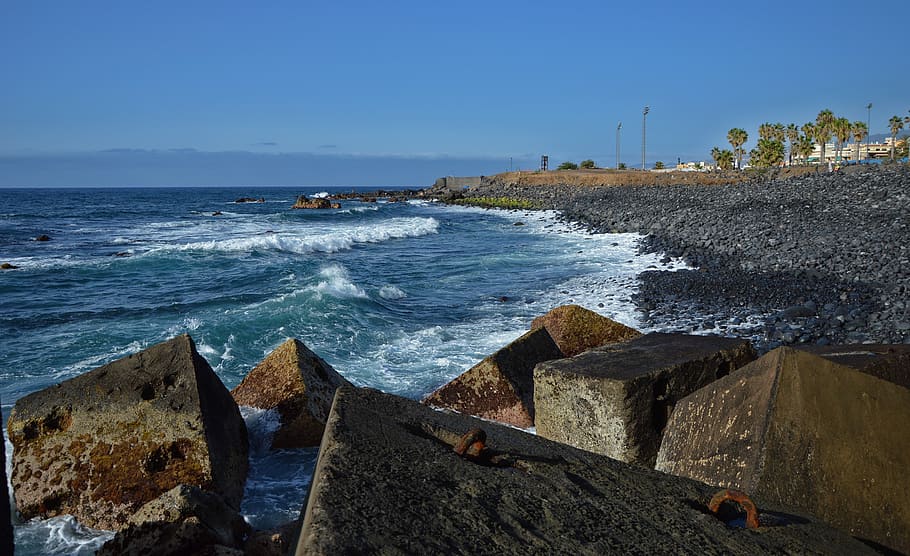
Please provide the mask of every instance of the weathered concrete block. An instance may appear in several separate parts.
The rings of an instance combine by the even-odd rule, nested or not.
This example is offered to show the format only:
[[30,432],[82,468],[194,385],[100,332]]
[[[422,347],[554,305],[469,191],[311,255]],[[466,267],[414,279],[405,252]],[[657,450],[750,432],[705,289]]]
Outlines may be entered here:
[[458,377],[429,395],[423,402],[434,407],[450,409],[460,412],[525,428],[533,426],[535,417],[533,389],[533,368],[540,362],[562,358],[563,354],[545,329],[539,328],[525,334],[507,346],[488,357]]
[[798,349],[823,357],[841,365],[847,366],[863,372],[905,387],[910,388],[910,345],[902,344],[867,344],[859,345],[850,345],[826,346],[792,346]]
[[0,553],[12,555],[13,553],[14,540],[11,519],[10,506],[8,502],[10,500],[9,495],[6,471],[5,442],[0,434],[0,479],[2,479],[2,499],[0,499]]
[[535,318],[532,322],[531,329],[545,328],[561,350],[565,357],[572,357],[592,348],[599,347],[609,343],[621,342],[632,339],[641,335],[639,331],[621,324],[578,305],[565,305],[551,310],[545,315]]
[[904,552],[910,552],[910,508],[906,495],[910,486],[910,390],[799,350],[780,347],[747,366],[680,401],[666,429],[656,466],[659,470],[741,490],[772,501],[807,511],[856,536],[866,538]]
[[627,342],[594,349],[572,358],[539,364],[534,372],[534,389],[537,433],[543,437],[624,461],[653,467],[665,424],[677,400],[753,360],[756,354],[748,341],[705,336],[652,333]]
[[209,553],[233,549],[240,550],[250,532],[250,527],[239,513],[216,494],[203,491],[197,487],[179,485],[143,506],[130,517],[128,527],[120,531],[97,552],[97,556],[168,556],[178,554],[194,554]]
[[14,448],[12,481],[18,511],[26,518],[71,514],[87,526],[113,530],[121,528],[140,506],[182,483],[220,493],[231,506],[239,508],[247,472],[248,441],[245,424],[232,397],[204,359],[197,353],[191,338],[185,334],[18,400],[9,418],[8,431]]
[[289,339],[271,353],[245,377],[231,393],[238,404],[265,409],[277,409],[281,423],[272,440],[272,449],[317,446],[320,442],[325,423],[336,388],[349,383],[328,364],[297,339]]
[[[337,391],[304,510],[302,530],[295,554],[625,554],[663,554],[872,553],[866,546],[843,533],[806,518],[785,514],[756,500],[762,513],[761,529],[753,531],[731,527],[706,512],[705,505],[717,489],[695,481],[667,475],[557,443],[511,428],[452,413],[435,411],[413,401],[370,390],[343,387]],[[486,447],[477,461],[458,457],[452,447],[463,433],[479,426],[486,432]]]

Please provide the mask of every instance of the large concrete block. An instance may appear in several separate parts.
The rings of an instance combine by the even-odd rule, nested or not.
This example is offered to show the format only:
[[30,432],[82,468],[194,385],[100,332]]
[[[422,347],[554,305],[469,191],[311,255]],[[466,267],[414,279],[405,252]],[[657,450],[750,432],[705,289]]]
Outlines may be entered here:
[[429,405],[452,410],[525,428],[533,426],[535,418],[533,387],[533,369],[538,363],[564,357],[562,353],[544,327],[525,334],[507,346],[488,357],[455,379],[429,395],[423,402]]
[[910,388],[910,345],[902,344],[866,344],[860,345],[852,344],[850,345],[824,346],[792,346],[798,349],[823,357],[837,363],[883,379],[905,387]]
[[271,353],[249,373],[231,393],[238,404],[265,409],[274,409],[278,411],[281,423],[272,440],[272,449],[317,446],[320,442],[325,423],[336,387],[349,383],[328,364],[297,339],[289,339]]
[[805,510],[854,535],[906,552],[910,552],[910,506],[906,497],[910,484],[910,390],[799,350],[780,347],[751,364],[680,401],[666,429],[656,466],[659,470],[749,492],[770,501]]
[[[436,411],[415,402],[376,391],[343,387],[338,390],[327,425],[305,508],[296,554],[737,554],[800,553],[857,554],[872,553],[864,544],[813,520],[785,513],[756,499],[762,513],[760,530],[733,528],[706,512],[705,505],[717,489],[701,483],[660,473],[553,442],[522,431],[454,413]],[[461,435],[478,426],[486,432],[486,446],[476,460],[460,458],[452,449]]]
[[232,397],[204,359],[197,352],[191,338],[185,334],[18,400],[10,416],[7,429],[14,448],[12,481],[18,511],[26,518],[71,514],[87,526],[113,530],[121,528],[139,507],[180,484],[194,485],[221,494],[232,507],[239,508],[247,472],[248,439],[245,424]]
[[599,347],[609,343],[626,341],[641,335],[639,331],[621,324],[578,305],[565,305],[551,310],[545,315],[535,318],[530,329],[545,328],[566,357],[572,357],[592,348]]
[[541,364],[534,371],[534,390],[537,432],[540,436],[627,462],[653,467],[665,424],[677,400],[755,359],[754,349],[747,341],[713,337],[652,333],[624,343],[610,345],[588,351],[575,357]]

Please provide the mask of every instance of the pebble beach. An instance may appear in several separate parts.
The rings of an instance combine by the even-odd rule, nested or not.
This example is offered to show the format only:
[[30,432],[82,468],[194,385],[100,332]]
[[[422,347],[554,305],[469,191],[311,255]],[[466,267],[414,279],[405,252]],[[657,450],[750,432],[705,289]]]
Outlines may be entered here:
[[905,165],[854,167],[837,172],[778,178],[773,174],[754,177],[742,183],[722,185],[652,185],[584,186],[560,184],[558,171],[549,185],[525,185],[492,176],[464,195],[526,199],[559,211],[565,219],[583,223],[596,232],[636,232],[646,235],[639,247],[645,252],[683,258],[693,269],[667,272],[657,265],[639,275],[640,285],[635,301],[647,328],[748,337],[761,352],[781,345],[810,344],[910,343],[910,168]]

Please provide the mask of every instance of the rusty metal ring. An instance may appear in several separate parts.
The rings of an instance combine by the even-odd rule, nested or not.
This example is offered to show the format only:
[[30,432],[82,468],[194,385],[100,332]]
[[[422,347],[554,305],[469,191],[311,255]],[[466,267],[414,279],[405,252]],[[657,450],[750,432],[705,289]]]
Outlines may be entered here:
[[481,428],[475,428],[464,434],[454,448],[455,453],[461,456],[478,456],[483,449],[486,438],[486,434]]
[[712,497],[708,505],[708,509],[716,515],[724,502],[729,501],[738,503],[746,513],[746,518],[745,522],[746,528],[753,529],[760,527],[759,518],[759,513],[757,507],[754,503],[744,492],[731,489],[726,489],[718,492]]

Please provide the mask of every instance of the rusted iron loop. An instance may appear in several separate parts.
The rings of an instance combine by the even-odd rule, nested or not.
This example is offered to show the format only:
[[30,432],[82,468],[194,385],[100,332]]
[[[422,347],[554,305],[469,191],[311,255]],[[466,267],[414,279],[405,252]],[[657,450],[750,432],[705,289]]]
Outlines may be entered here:
[[711,499],[707,507],[712,513],[717,514],[722,504],[727,501],[737,502],[746,512],[746,518],[745,522],[746,528],[754,529],[759,527],[759,513],[757,507],[754,503],[744,492],[731,489],[724,489],[716,493]]
[[464,434],[454,448],[455,453],[464,457],[478,457],[485,447],[486,434],[481,428],[475,428]]

